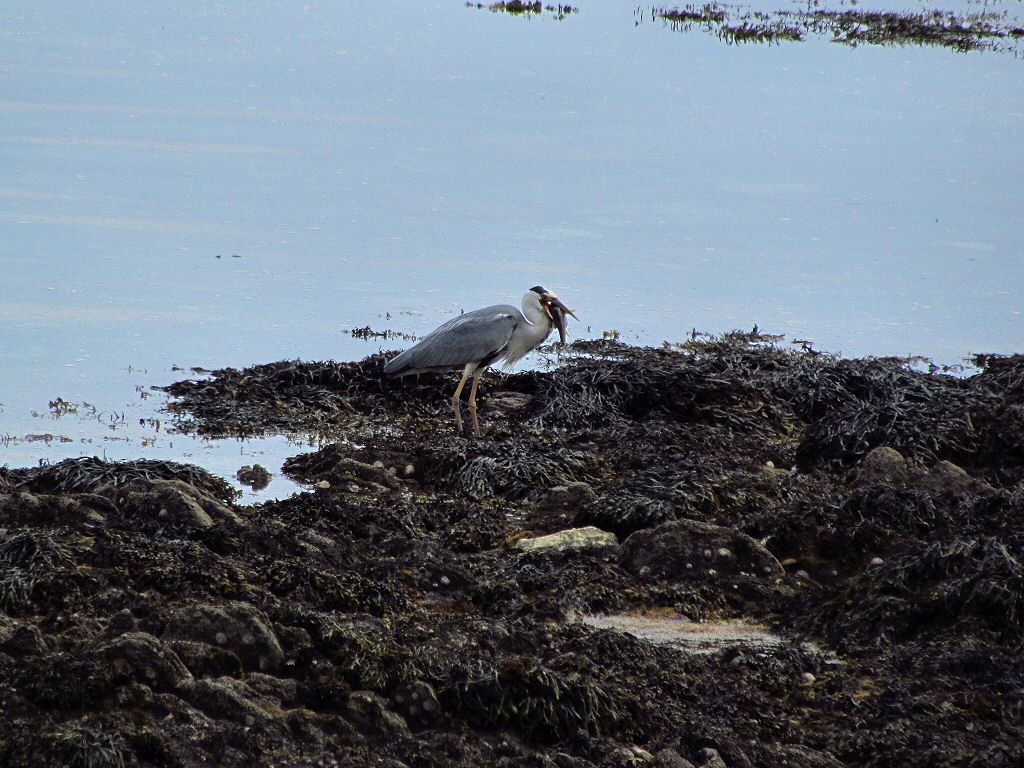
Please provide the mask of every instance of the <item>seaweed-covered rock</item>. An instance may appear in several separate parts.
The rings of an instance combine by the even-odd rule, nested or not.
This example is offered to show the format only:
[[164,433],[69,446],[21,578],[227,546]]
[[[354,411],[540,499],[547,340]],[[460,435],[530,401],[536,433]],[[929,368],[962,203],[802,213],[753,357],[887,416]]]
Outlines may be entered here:
[[386,700],[381,696],[371,691],[355,691],[348,697],[347,706],[347,715],[361,730],[375,737],[401,737],[410,735],[409,727],[403,718],[392,710],[388,708]]
[[285,658],[278,640],[267,618],[258,610],[246,603],[232,602],[220,605],[204,604],[184,606],[171,615],[164,633],[166,639],[192,640],[229,650],[239,658],[248,670],[272,670],[277,668]]
[[677,751],[669,748],[663,748],[654,755],[654,761],[657,768],[695,768],[693,763],[680,756]]
[[674,507],[669,501],[626,490],[616,490],[599,498],[593,506],[579,511],[574,519],[578,523],[590,523],[624,537],[639,529],[653,527],[677,517]]
[[92,653],[93,657],[110,665],[115,678],[136,680],[156,689],[165,690],[173,689],[187,679],[193,676],[173,651],[156,638],[144,632],[129,632],[118,636],[96,648]]
[[296,456],[285,461],[284,470],[288,475],[305,483],[325,482],[332,486],[347,486],[351,484],[371,484],[384,489],[396,489],[400,485],[396,472],[387,470],[382,462],[372,463],[364,462],[346,454],[344,448],[338,444],[330,444],[313,453]]
[[0,530],[0,607],[13,615],[52,610],[73,605],[81,591],[91,579],[76,567],[76,557],[94,545],[93,537],[78,534],[67,528],[55,529],[30,527],[12,531]]
[[193,640],[173,639],[165,639],[165,646],[173,651],[194,677],[220,677],[225,676],[242,677],[245,671],[241,659],[231,650],[207,643]]
[[223,502],[209,494],[181,480],[148,479],[144,480],[133,480],[123,485],[113,486],[101,486],[97,491],[109,497],[120,509],[144,510],[163,525],[183,530],[212,528],[217,523],[233,526],[244,525],[241,516]]
[[229,677],[192,679],[184,680],[176,692],[183,699],[211,718],[218,720],[225,720],[246,728],[257,726],[262,728],[275,727],[275,721],[280,719],[279,712],[266,699],[251,688],[248,683]]
[[458,465],[451,468],[450,481],[454,489],[466,493],[475,498],[483,498],[497,496],[515,499],[539,495],[545,489],[557,486],[569,486],[588,476],[586,457],[577,451],[558,446],[535,443],[514,443],[502,445],[483,445],[470,454],[459,457]]
[[911,473],[903,456],[893,448],[887,447],[878,447],[869,452],[862,461],[858,469],[855,481],[855,485],[889,485],[900,486],[905,485],[910,477]]
[[619,561],[624,567],[635,573],[685,580],[706,578],[708,574],[737,575],[743,573],[773,581],[786,575],[779,562],[763,545],[739,531],[693,520],[679,519],[654,528],[632,533],[620,546]]
[[39,628],[33,624],[17,622],[0,614],[0,653],[4,653],[17,658],[23,658],[45,654],[48,650],[46,640]]
[[427,727],[434,726],[440,723],[443,717],[443,708],[435,690],[428,682],[418,680],[407,684],[399,686],[391,695],[390,699],[396,709],[401,713],[408,723],[421,727]]
[[229,502],[238,495],[228,482],[197,466],[161,460],[139,460],[119,462],[105,461],[94,456],[74,459],[67,459],[58,463],[10,471],[7,483],[37,493],[90,493],[105,487],[120,487],[136,481],[175,480],[180,481],[190,488],[219,500]]
[[597,495],[589,483],[576,482],[565,485],[556,486],[549,489],[541,502],[542,506],[553,512],[559,512],[567,515],[578,512],[592,505],[597,500]]
[[612,733],[624,736],[642,732],[644,726],[636,698],[613,683],[574,671],[557,670],[542,663],[532,663],[527,659],[512,657],[495,667],[481,660],[467,659],[455,669],[452,680],[442,693],[447,710],[458,713],[469,722],[479,726],[515,728],[531,737],[549,740],[563,739],[581,729],[590,734]]
[[243,465],[236,473],[236,478],[239,482],[248,486],[255,491],[259,491],[265,489],[270,483],[273,476],[266,468],[259,464],[253,465]]

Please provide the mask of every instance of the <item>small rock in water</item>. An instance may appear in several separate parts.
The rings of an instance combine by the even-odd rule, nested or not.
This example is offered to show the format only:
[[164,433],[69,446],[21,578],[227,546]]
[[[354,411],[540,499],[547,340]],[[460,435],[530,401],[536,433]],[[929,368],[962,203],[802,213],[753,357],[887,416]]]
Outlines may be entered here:
[[267,487],[270,483],[273,475],[264,467],[260,463],[252,466],[248,465],[243,466],[236,472],[236,479],[241,483],[250,487],[255,491],[260,491]]

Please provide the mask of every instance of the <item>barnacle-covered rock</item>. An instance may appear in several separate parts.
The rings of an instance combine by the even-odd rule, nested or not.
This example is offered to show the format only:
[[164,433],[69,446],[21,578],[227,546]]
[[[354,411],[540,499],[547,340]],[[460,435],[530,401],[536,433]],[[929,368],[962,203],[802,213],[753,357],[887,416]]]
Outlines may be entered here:
[[102,644],[93,650],[91,655],[99,663],[110,664],[115,679],[132,679],[159,690],[173,689],[192,675],[173,650],[151,635],[143,632],[128,632]]
[[346,713],[350,720],[366,734],[376,737],[387,737],[391,738],[409,736],[410,732],[408,725],[403,718],[387,706],[387,701],[381,696],[371,691],[355,691],[348,697]]
[[164,633],[164,639],[192,640],[230,651],[241,660],[246,669],[261,671],[276,669],[285,658],[279,642],[266,616],[249,604],[240,602],[230,602],[223,604],[200,604],[185,606],[177,610],[171,615]]
[[120,507],[146,511],[164,525],[184,529],[207,529],[218,523],[241,527],[243,519],[225,503],[206,493],[180,480],[154,480],[134,480],[122,486],[109,486],[99,489]]
[[[280,709],[264,696],[258,693],[246,682],[229,677],[190,679],[183,681],[176,691],[179,696],[208,716],[216,720],[224,720],[245,728],[259,727],[264,728],[273,727],[280,718]],[[280,729],[283,733],[284,725],[276,725]]]
[[635,573],[682,580],[705,579],[710,575],[734,576],[742,573],[771,581],[781,578],[786,574],[780,563],[763,545],[739,531],[693,520],[679,519],[655,528],[634,532],[620,545],[619,562],[626,568]]

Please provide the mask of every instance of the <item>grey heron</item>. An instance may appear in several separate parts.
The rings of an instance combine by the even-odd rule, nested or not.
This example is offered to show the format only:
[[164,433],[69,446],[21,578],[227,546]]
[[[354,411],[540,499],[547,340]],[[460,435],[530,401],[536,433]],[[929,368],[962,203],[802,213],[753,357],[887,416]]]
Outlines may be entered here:
[[464,313],[433,330],[415,345],[389,361],[384,367],[384,373],[393,376],[402,376],[424,372],[462,369],[462,376],[452,398],[457,432],[462,433],[461,396],[467,380],[473,378],[468,402],[475,436],[479,436],[476,401],[478,381],[486,367],[502,359],[506,369],[541,344],[553,328],[557,328],[561,341],[565,343],[567,315],[579,319],[554,293],[538,285],[525,293],[522,302],[522,311],[511,305],[499,304]]

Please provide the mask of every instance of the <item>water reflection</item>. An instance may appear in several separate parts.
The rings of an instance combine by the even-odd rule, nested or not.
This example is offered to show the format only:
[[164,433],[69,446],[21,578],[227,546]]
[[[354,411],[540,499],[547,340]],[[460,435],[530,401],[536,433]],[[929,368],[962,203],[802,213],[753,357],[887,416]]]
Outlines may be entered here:
[[[744,4],[711,2],[669,6],[634,6],[633,19],[635,26],[654,21],[676,32],[705,31],[727,44],[800,42],[812,37],[855,47],[862,45],[928,45],[948,48],[960,52],[989,50],[1019,53],[1019,41],[1024,35],[1024,22],[1019,14],[1019,5],[993,0],[979,3],[968,1],[964,9],[938,9],[920,2],[893,0],[878,3],[838,0],[828,4],[791,0],[789,8],[770,10]],[[581,11],[578,7],[514,1],[493,3],[465,2],[466,7],[523,17],[545,17],[562,20]]]
[[1019,42],[1024,33],[1018,7],[996,1],[962,11],[938,9],[921,5],[911,9],[894,9],[892,3],[883,3],[881,8],[873,9],[855,2],[848,7],[841,1],[831,8],[818,3],[794,3],[792,8],[768,12],[742,4],[709,3],[672,7],[636,8],[635,15],[637,25],[647,20],[662,21],[672,30],[686,32],[701,28],[728,44],[799,42],[811,36],[854,47],[861,45],[932,45],[962,52],[986,50],[1019,53]]
[[546,5],[538,1],[532,2],[522,2],[522,0],[511,0],[491,3],[471,2],[465,2],[467,8],[486,9],[496,13],[505,13],[515,16],[540,16],[546,14],[557,20],[563,20],[568,16],[579,12],[579,8],[569,5]]

